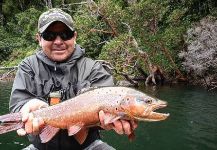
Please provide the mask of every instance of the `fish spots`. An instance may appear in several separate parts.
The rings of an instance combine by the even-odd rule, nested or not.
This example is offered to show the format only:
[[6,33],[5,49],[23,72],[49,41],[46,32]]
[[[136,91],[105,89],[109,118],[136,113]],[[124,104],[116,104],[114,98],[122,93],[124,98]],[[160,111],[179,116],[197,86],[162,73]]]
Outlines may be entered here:
[[110,88],[108,91],[107,89],[105,93],[107,94],[107,95],[113,92],[112,91]]

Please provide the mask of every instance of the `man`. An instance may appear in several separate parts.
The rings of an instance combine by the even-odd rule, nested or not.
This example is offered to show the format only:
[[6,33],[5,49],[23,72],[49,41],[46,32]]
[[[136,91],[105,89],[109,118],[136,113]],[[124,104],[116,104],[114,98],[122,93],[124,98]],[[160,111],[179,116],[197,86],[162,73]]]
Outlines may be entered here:
[[[38,118],[34,118],[31,112],[42,107],[48,107],[50,104],[50,93],[61,93],[61,101],[63,101],[76,96],[79,90],[90,87],[99,86],[113,86],[113,77],[103,68],[101,64],[89,58],[84,57],[84,50],[80,46],[76,44],[76,38],[77,34],[74,28],[73,20],[70,15],[59,9],[50,9],[39,17],[37,38],[41,48],[36,54],[29,57],[22,61],[18,69],[14,82],[11,95],[10,104],[10,108],[11,112],[16,112],[20,111],[22,114],[22,120],[25,124],[24,128],[17,130],[18,135],[23,136],[27,134],[29,139],[33,144],[28,149],[51,150],[67,150],[76,149],[74,150],[84,149],[88,150],[93,149],[108,150],[113,148],[100,140],[98,128],[95,127],[81,130],[75,136],[68,136],[67,130],[62,130],[53,138],[47,143],[41,143],[38,135],[44,123],[42,119]],[[99,113],[100,123],[101,123],[100,127],[107,130],[114,129],[119,134],[125,134],[130,135],[137,126],[136,122],[129,122],[124,120],[120,120],[108,125],[104,125],[104,118],[110,114],[105,114],[101,110]]]

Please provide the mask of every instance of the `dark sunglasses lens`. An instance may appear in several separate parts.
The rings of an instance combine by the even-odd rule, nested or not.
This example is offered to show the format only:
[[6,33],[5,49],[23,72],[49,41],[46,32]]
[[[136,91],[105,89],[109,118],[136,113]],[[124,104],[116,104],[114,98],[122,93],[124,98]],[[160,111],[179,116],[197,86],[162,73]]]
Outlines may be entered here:
[[47,41],[51,41],[55,40],[58,35],[62,38],[61,39],[65,41],[66,40],[67,40],[71,39],[74,35],[74,31],[66,31],[64,32],[58,32],[60,33],[56,32],[58,33],[54,32],[43,32],[41,35],[43,39]]
[[43,32],[41,35],[44,40],[48,41],[52,41],[56,38],[56,34],[52,32]]
[[74,35],[74,31],[66,31],[64,32],[63,32],[59,34],[62,40],[70,40]]

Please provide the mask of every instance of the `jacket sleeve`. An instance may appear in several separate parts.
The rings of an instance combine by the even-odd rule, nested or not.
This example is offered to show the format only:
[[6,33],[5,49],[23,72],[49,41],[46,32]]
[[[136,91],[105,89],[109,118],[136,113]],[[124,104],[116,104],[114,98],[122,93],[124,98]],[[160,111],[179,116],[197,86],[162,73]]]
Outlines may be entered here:
[[26,59],[19,65],[18,70],[15,77],[11,93],[9,105],[9,108],[11,112],[18,112],[25,103],[34,98],[36,98],[35,92],[35,88],[34,73],[31,68],[31,66],[27,59]]
[[96,87],[109,86],[113,86],[114,84],[113,78],[111,74],[107,72],[100,62],[98,62],[89,58],[84,58],[80,60],[77,67],[78,71],[78,78],[77,87],[77,91],[79,91],[84,88],[88,89],[90,87]]
[[95,62],[94,67],[93,65],[89,78],[88,76],[91,86],[95,87],[93,86],[113,86],[114,84],[113,78],[111,74],[107,72],[100,62]]

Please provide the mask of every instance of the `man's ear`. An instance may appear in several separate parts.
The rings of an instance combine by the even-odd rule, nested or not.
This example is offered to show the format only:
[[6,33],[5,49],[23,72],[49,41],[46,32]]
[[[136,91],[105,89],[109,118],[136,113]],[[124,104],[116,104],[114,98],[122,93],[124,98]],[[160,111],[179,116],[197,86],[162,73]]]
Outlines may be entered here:
[[40,47],[41,45],[41,37],[38,32],[35,37],[36,39],[37,42],[38,40]]
[[75,30],[74,35],[74,37],[73,37],[76,45],[77,32]]

